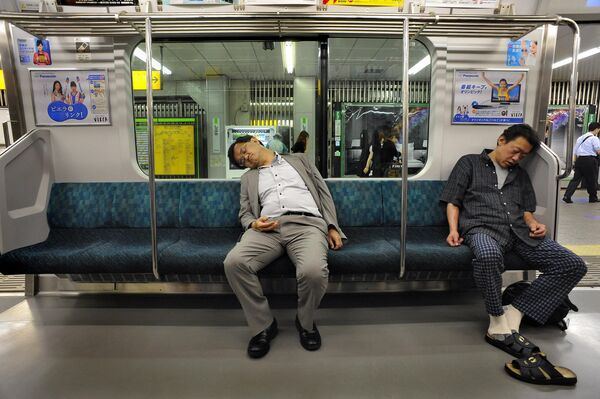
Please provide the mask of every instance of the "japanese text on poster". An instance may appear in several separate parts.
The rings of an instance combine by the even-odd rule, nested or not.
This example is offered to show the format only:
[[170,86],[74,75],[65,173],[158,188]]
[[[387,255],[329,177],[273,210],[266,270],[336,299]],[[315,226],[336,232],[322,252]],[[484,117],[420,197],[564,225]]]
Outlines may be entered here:
[[524,119],[526,84],[526,72],[510,70],[489,70],[485,71],[471,70],[455,70],[454,77],[452,117],[452,124],[508,124],[523,123]]
[[110,125],[110,119],[107,77],[107,70],[30,70],[36,124],[41,126],[48,125]]
[[538,44],[537,40],[520,39],[522,40],[509,41],[507,48],[507,53],[506,66],[532,66],[536,65],[538,49]]

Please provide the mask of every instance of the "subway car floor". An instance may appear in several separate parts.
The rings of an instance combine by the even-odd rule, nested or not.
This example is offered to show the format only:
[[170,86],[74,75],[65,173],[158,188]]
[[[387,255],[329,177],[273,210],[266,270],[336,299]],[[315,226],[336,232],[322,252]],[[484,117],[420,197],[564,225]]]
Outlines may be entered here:
[[[61,296],[41,295],[34,297],[0,296],[0,398],[87,398],[382,398],[582,398],[597,399],[600,395],[600,381],[597,368],[600,361],[600,283],[588,278],[570,296],[581,312],[569,314],[570,328],[564,333],[553,327],[539,328],[524,326],[521,332],[542,348],[554,364],[570,368],[577,373],[579,381],[576,387],[546,387],[527,384],[511,378],[503,370],[504,363],[511,360],[510,356],[486,343],[483,338],[488,321],[478,292],[426,292],[362,295],[326,295],[317,320],[323,339],[323,347],[318,352],[307,352],[300,346],[294,325],[295,301],[294,296],[271,296],[271,302],[280,326],[280,335],[273,341],[271,352],[262,360],[250,360],[244,351],[249,337],[239,305],[233,295],[65,295]],[[600,205],[584,202],[585,192],[577,191],[575,204],[560,204],[559,241],[587,258],[592,275],[597,268],[592,263],[599,257],[598,244]]]

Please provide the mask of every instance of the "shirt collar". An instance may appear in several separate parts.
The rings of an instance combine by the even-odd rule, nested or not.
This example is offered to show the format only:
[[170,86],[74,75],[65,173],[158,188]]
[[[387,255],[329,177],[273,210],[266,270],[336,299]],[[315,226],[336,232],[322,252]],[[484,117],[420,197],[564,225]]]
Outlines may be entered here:
[[[494,165],[494,163],[489,156],[489,154],[494,150],[490,149],[484,149],[480,155],[480,159],[487,165],[492,166]],[[506,169],[510,172],[514,170],[516,170],[520,168],[521,167],[517,164]]]
[[283,160],[283,158],[279,153],[275,152],[275,156],[271,164],[270,165],[260,166],[258,169],[266,168],[271,166],[273,165],[280,164]]

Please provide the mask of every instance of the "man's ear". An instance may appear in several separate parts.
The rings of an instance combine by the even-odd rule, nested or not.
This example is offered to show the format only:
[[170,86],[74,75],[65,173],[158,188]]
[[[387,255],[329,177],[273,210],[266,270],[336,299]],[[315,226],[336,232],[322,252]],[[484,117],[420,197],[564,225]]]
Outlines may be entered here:
[[504,135],[501,135],[497,140],[497,146],[506,144],[506,139]]

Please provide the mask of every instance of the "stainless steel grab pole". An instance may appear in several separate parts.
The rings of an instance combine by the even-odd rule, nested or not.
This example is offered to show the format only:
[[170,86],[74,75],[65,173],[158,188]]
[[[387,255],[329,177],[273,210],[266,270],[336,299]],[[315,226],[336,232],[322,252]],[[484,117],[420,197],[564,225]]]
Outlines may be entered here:
[[400,278],[405,277],[406,245],[407,226],[408,184],[408,168],[407,170],[408,156],[409,124],[409,76],[408,72],[409,68],[409,18],[405,18],[403,24],[403,67],[402,90],[402,108],[403,112],[402,119],[402,163],[401,167],[402,175],[401,198],[401,228],[400,251]]
[[570,82],[569,95],[569,114],[568,129],[566,138],[567,142],[566,151],[566,164],[564,172],[558,175],[557,179],[562,179],[570,175],[573,167],[573,141],[575,128],[576,112],[576,100],[578,76],[578,56],[580,44],[580,31],[576,22],[571,19],[565,18],[560,18],[560,22],[570,27],[574,34],[573,41],[573,47]]
[[150,205],[151,229],[152,259],[152,272],[158,281],[160,277],[158,270],[157,245],[157,228],[155,184],[154,144],[153,98],[152,81],[152,25],[151,18],[147,17],[145,23],[146,68],[146,90],[147,110],[146,114],[148,135],[148,164]]

